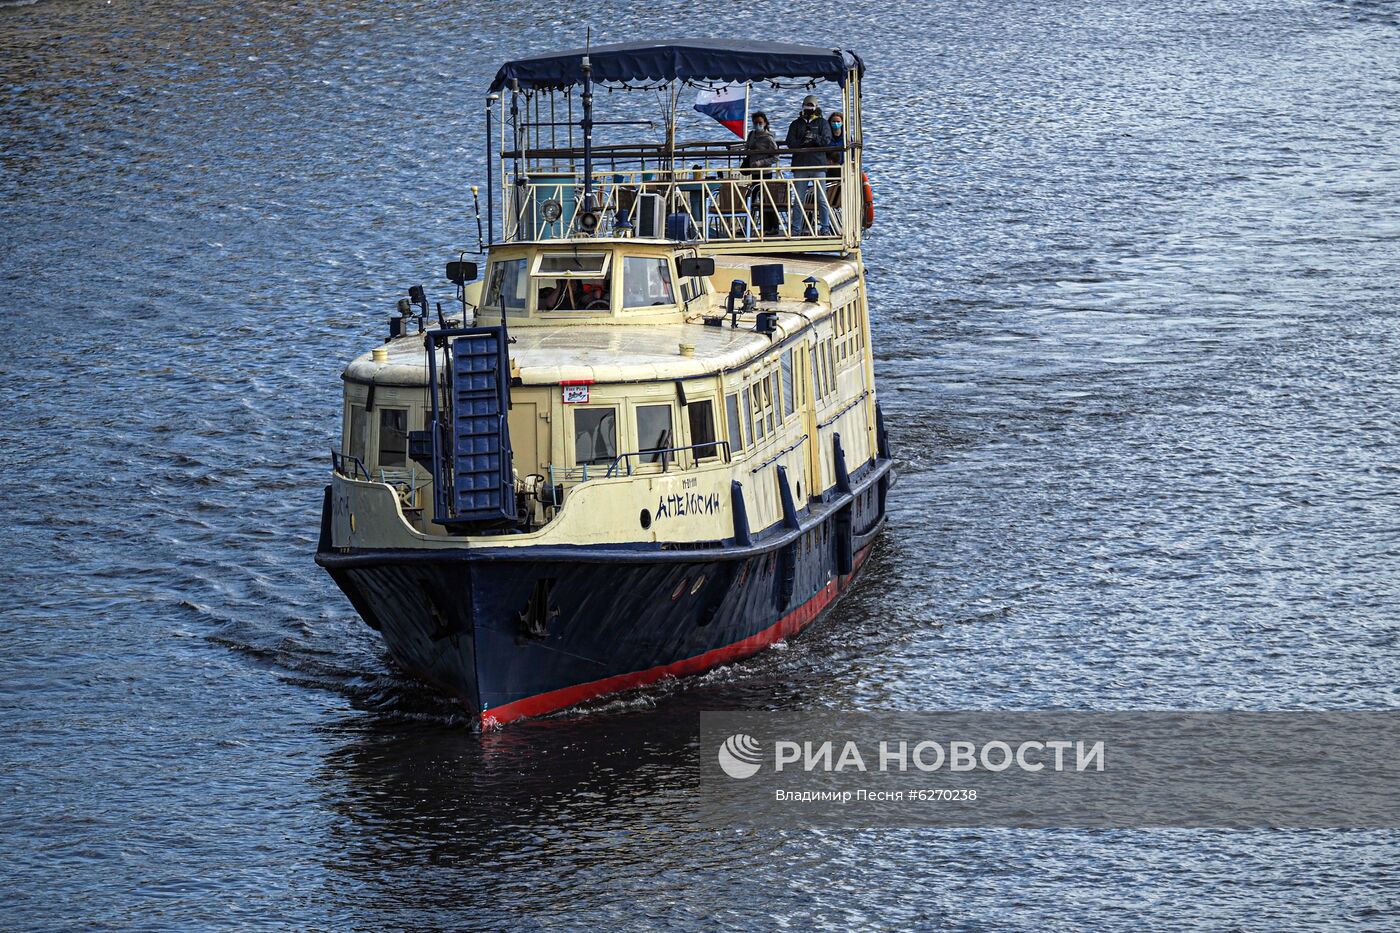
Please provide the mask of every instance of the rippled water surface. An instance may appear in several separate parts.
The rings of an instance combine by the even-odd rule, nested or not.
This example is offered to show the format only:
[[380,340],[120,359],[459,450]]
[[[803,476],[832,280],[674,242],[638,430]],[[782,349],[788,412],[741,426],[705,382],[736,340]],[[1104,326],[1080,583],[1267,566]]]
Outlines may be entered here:
[[715,10],[691,3],[603,1],[592,18],[595,39],[719,33],[849,45],[868,59],[867,121],[879,224],[867,242],[881,394],[901,463],[890,528],[858,591],[798,641],[749,662],[600,708],[477,737],[451,707],[392,671],[382,645],[311,560],[328,449],[338,440],[340,365],[372,342],[405,285],[435,278],[451,248],[475,241],[464,187],[482,180],[480,96],[501,59],[579,42],[585,21],[541,4],[37,2],[0,8],[0,291],[7,332],[0,373],[5,573],[0,579],[0,925],[7,929],[265,927],[324,929],[706,926],[1042,928],[1385,926],[1400,916],[1394,832],[710,832],[692,817],[697,710],[719,708],[1356,708],[1400,706],[1400,323],[1400,8],[1390,2],[861,4],[854,10],[812,2]]

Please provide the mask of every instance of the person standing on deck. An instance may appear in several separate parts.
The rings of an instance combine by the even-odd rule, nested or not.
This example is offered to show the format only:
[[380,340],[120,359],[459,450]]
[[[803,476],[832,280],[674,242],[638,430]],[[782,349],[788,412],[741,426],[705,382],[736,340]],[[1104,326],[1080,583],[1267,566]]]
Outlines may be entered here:
[[824,182],[829,164],[829,153],[818,151],[833,146],[830,124],[820,116],[818,101],[814,94],[804,97],[801,114],[790,124],[785,143],[790,152],[794,179],[794,202],[790,207],[793,236],[806,235],[805,204],[808,190],[816,184],[815,201],[821,220],[821,236],[833,235],[831,213]]
[[[844,114],[838,110],[830,116],[827,121],[830,129],[832,140],[831,146],[844,148],[845,143],[844,128]],[[829,178],[840,179],[840,167],[843,163],[844,151],[827,153],[828,164],[834,168],[829,172]]]
[[751,212],[761,219],[764,236],[773,236],[779,233],[779,218],[773,206],[774,200],[773,184],[769,181],[775,173],[770,171],[779,161],[779,148],[765,113],[757,111],[751,115],[752,128],[744,144],[744,155],[740,168],[750,170],[749,174],[757,177],[757,182],[749,187],[747,196]]

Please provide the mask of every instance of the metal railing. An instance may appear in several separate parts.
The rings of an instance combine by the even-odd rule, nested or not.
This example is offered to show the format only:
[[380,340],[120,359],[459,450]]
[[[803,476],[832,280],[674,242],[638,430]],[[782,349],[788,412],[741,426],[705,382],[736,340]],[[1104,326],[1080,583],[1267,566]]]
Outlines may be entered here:
[[[692,242],[772,243],[786,241],[856,244],[860,228],[860,190],[849,180],[854,173],[833,165],[833,178],[826,167],[800,168],[781,167],[744,169],[723,167],[665,170],[594,171],[593,204],[599,220],[596,236],[647,236]],[[556,239],[578,235],[584,195],[581,172],[543,172],[524,176],[506,189],[506,239],[520,241]]]
[[818,429],[824,429],[836,423],[843,416],[869,396],[869,390],[866,390],[849,402],[832,416],[818,424]]
[[[725,464],[732,462],[729,442],[717,440],[710,442],[679,447],[650,449],[620,454],[607,469],[606,478],[618,475],[619,466],[626,465],[626,475],[631,476],[633,472],[630,458],[652,457],[651,463],[661,463],[662,472],[668,472],[673,455],[685,451],[717,451],[722,447]],[[697,464],[702,459],[707,459],[717,455],[712,453],[703,455],[696,454],[693,465]],[[658,454],[660,459],[655,459]]]
[[332,449],[332,456],[333,472],[354,480],[357,472],[366,481],[374,481],[361,458],[342,453],[338,450]]
[[804,434],[797,441],[773,455],[767,460],[750,470],[751,474],[755,474],[776,463],[784,457],[803,446],[809,439],[809,435]]

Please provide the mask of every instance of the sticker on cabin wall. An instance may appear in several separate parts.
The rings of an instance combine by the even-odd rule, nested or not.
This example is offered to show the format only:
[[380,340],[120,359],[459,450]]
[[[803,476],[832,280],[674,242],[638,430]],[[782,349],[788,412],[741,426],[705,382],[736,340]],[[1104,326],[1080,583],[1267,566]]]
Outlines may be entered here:
[[579,404],[588,403],[590,399],[590,385],[564,385],[562,388],[562,400],[564,404]]

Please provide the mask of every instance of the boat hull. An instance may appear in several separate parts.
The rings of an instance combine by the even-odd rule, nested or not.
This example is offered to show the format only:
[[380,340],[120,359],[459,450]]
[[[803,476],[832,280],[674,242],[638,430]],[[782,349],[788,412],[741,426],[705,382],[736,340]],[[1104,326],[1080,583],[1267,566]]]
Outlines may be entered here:
[[755,653],[802,630],[841,596],[854,582],[884,522],[885,499],[893,474],[888,461],[873,461],[851,478],[851,490],[802,511],[797,524],[776,527],[744,544],[730,540],[705,549],[661,550],[654,547],[531,547],[331,552],[325,533],[317,556],[366,621],[381,632],[393,656],[406,670],[461,700],[488,727],[547,713],[674,676],[695,674]]

